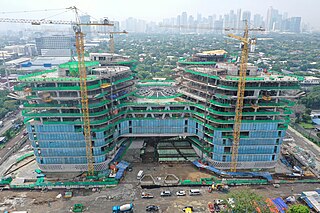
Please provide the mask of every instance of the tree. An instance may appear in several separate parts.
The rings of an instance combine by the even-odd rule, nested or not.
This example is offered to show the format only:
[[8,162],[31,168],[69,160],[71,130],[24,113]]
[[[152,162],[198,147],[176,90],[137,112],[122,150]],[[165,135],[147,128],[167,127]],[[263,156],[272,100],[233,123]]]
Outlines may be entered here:
[[303,113],[306,109],[306,107],[302,104],[295,104],[292,108],[295,114],[296,119],[295,122],[296,123],[297,123],[301,122],[301,117]]
[[288,213],[310,213],[310,212],[309,208],[303,205],[299,204],[295,204],[295,205],[290,206],[287,212]]
[[[270,211],[263,197],[255,193],[250,190],[237,190],[239,191],[234,191],[229,193],[227,198],[234,198],[235,204],[234,209],[233,207],[231,211],[239,213],[256,212],[256,209],[259,208],[261,212],[266,213],[270,213]],[[231,207],[230,205],[229,208]]]
[[313,87],[312,91],[307,93],[306,97],[304,97],[301,99],[301,103],[302,103],[307,107],[313,109],[318,109],[320,105],[320,86],[315,86],[317,87]]

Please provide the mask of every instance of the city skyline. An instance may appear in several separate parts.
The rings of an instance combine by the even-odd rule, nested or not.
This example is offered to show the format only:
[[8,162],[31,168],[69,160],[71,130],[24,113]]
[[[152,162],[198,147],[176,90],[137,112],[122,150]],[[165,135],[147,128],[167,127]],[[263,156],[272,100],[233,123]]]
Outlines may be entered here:
[[[258,7],[249,0],[245,0],[240,3],[232,0],[225,2],[216,3],[208,0],[203,0],[200,2],[194,2],[189,0],[183,1],[177,0],[173,2],[166,0],[159,2],[155,2],[143,0],[131,1],[120,0],[116,2],[95,0],[89,2],[75,1],[74,0],[66,2],[58,0],[49,4],[45,1],[36,1],[38,0],[17,3],[17,0],[7,1],[9,0],[4,0],[4,8],[3,6],[0,12],[2,17],[31,18],[46,18],[52,16],[53,19],[73,19],[73,13],[63,13],[58,16],[54,16],[60,11],[48,11],[51,9],[59,8],[63,9],[75,5],[88,14],[98,19],[104,17],[108,17],[112,20],[123,21],[130,17],[147,21],[148,22],[153,21],[158,22],[165,18],[172,17],[185,11],[188,14],[195,16],[199,13],[206,17],[211,16],[214,14],[218,16],[227,13],[231,10],[235,11],[240,8],[244,11],[251,11],[251,18],[253,18],[254,14],[259,14],[266,19],[268,9],[270,6],[286,13],[292,17],[302,17],[302,23],[310,23],[310,25],[316,29],[320,30],[320,25],[317,21],[320,17],[316,10],[317,7],[320,3],[314,0],[310,0],[302,5],[299,5],[299,9],[295,6],[298,0],[290,1],[278,1],[272,0],[260,2]],[[41,12],[31,13],[24,12],[16,13],[8,13],[14,11],[20,11],[41,10],[43,9],[47,9],[46,13]],[[105,5],[104,9],[100,9],[100,5]]]
[[186,12],[183,12],[175,17],[168,18],[164,19],[160,24],[176,26],[188,27],[196,29],[198,26],[200,31],[201,28],[210,28],[217,31],[218,29],[227,28],[240,29],[244,27],[243,21],[246,20],[249,27],[253,27],[258,28],[260,27],[265,28],[266,31],[271,32],[291,32],[298,33],[302,32],[310,31],[310,27],[305,24],[302,27],[301,17],[289,16],[287,12],[283,12],[276,9],[270,6],[267,11],[267,15],[265,18],[262,14],[256,13],[251,13],[251,11],[239,9],[235,10],[230,10],[230,12],[222,15],[218,15],[214,14],[206,17],[199,13],[195,16],[191,15]]

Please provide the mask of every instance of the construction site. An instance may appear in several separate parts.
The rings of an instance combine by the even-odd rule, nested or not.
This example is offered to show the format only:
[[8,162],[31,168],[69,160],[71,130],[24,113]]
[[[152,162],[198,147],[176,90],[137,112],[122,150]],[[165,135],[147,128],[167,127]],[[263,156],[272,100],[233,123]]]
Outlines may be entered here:
[[[263,70],[248,62],[248,47],[249,43],[247,26],[244,37],[229,35],[244,43],[240,61],[228,56],[225,50],[215,50],[198,53],[188,58],[181,58],[177,63],[174,75],[176,80],[160,80],[138,81],[135,69],[137,61],[112,53],[90,53],[89,60],[85,61],[83,46],[83,32],[76,30],[76,44],[78,60],[61,64],[56,68],[20,76],[13,95],[23,101],[22,113],[32,151],[20,153],[1,173],[0,185],[5,189],[21,190],[25,189],[52,190],[76,190],[80,197],[88,193],[80,189],[90,189],[95,192],[107,187],[114,187],[123,182],[121,189],[116,187],[113,191],[118,190],[116,201],[122,201],[119,196],[123,195],[124,200],[134,200],[135,196],[124,191],[137,184],[144,188],[173,187],[205,187],[217,184],[232,186],[247,185],[265,185],[272,188],[272,184],[293,184],[310,183],[310,189],[314,188],[311,184],[319,184],[319,162],[312,166],[302,163],[286,144],[286,152],[281,149],[289,125],[293,102],[299,92],[299,83],[304,77]],[[145,171],[138,181],[136,175],[138,171]],[[88,194],[92,199],[99,200],[95,195]],[[317,156],[311,155],[318,161]]]

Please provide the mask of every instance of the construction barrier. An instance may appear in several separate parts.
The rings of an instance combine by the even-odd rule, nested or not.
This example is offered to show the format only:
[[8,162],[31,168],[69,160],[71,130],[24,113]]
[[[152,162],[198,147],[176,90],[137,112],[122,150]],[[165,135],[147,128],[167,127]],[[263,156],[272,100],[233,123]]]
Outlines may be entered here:
[[16,163],[18,163],[29,157],[33,156],[34,155],[33,152],[34,151],[31,152],[26,154],[18,158],[17,157]]

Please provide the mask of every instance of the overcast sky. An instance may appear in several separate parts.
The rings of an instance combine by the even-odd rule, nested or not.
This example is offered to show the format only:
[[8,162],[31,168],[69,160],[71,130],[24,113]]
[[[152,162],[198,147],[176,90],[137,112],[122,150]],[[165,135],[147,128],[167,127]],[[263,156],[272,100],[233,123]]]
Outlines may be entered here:
[[[160,21],[164,18],[174,17],[184,11],[196,17],[197,13],[200,13],[204,16],[215,14],[220,15],[227,13],[231,10],[236,10],[240,8],[243,10],[248,10],[253,13],[259,13],[266,17],[268,7],[272,6],[277,9],[282,13],[287,12],[289,16],[301,16],[303,22],[308,23],[317,28],[320,28],[320,0],[237,0],[80,0],[0,0],[1,4],[0,12],[0,17],[35,18],[43,18],[60,12],[62,11],[51,11],[46,13],[42,12],[9,14],[2,12],[13,11],[23,11],[49,9],[65,8],[74,5],[96,18],[107,17],[114,20],[123,20],[128,17],[132,17],[155,21]],[[65,18],[65,16],[56,16],[55,19],[61,17]]]

